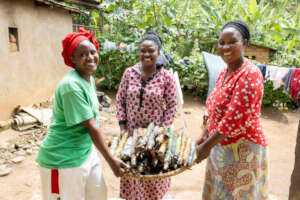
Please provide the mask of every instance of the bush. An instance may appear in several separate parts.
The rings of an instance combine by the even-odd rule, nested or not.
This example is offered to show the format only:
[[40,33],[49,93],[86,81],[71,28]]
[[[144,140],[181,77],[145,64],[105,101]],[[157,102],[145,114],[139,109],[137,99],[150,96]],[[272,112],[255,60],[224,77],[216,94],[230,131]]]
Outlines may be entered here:
[[[106,50],[100,47],[99,52],[99,65],[97,71],[95,72],[95,76],[101,78],[101,77],[106,78],[101,83],[101,88],[111,90],[117,90],[119,86],[123,73],[127,67],[132,66],[138,62],[138,57],[137,52],[129,52],[124,49],[110,50]],[[97,39],[101,47],[103,47],[103,42],[104,44],[105,38],[101,37]],[[118,45],[122,42],[119,41],[113,41]]]
[[284,108],[289,109],[287,108],[294,109],[300,107],[300,100],[295,100],[291,98],[290,94],[287,94],[283,92],[283,86],[275,90],[273,90],[273,82],[271,81],[269,81],[264,84],[264,94],[262,106],[265,107],[271,107]]

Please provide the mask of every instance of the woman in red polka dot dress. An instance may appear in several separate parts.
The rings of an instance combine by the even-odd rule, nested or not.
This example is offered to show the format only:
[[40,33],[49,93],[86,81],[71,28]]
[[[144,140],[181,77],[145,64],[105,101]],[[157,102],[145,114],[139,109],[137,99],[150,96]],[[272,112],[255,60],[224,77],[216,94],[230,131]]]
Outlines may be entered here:
[[[146,34],[140,42],[139,49],[139,56],[140,62],[133,66],[126,69],[123,75],[116,98],[117,102],[117,116],[122,134],[128,131],[131,135],[134,129],[139,128],[145,128],[152,122],[157,126],[168,126],[172,124],[175,116],[177,103],[176,94],[175,81],[171,73],[162,67],[156,66],[156,60],[160,53],[161,45],[161,41],[160,37],[152,33],[150,34]],[[120,187],[120,197],[129,200],[158,200],[164,197],[170,186],[170,178],[151,180],[143,180],[128,178],[121,178]]]
[[218,77],[215,88],[209,96],[206,102],[206,106],[208,113],[208,117],[207,126],[202,137],[198,139],[197,154],[197,161],[199,162],[208,157],[208,161],[206,167],[206,174],[202,199],[206,200],[227,199],[225,200],[248,199],[265,200],[269,198],[267,193],[268,175],[267,142],[260,121],[261,107],[264,89],[263,78],[259,69],[251,61],[244,57],[244,51],[250,39],[250,33],[248,25],[240,21],[233,21],[226,24],[219,35],[218,52],[227,65]]

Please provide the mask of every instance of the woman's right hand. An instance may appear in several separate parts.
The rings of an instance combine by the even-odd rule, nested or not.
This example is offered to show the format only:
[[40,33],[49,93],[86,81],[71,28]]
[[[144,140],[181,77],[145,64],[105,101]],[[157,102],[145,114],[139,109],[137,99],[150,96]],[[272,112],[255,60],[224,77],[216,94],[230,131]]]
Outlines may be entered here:
[[124,133],[125,134],[127,132],[128,132],[128,136],[133,136],[133,131],[129,131],[127,126],[125,125],[120,125],[120,134],[122,137]]
[[196,140],[196,144],[199,145],[203,143],[208,137],[209,135],[208,136],[208,132],[207,128],[205,128],[201,136]]
[[124,173],[124,169],[129,169],[130,167],[121,160],[120,159],[114,158],[109,164],[115,176],[118,177],[122,176]]
[[94,118],[92,118],[90,119],[85,121],[80,124],[84,127],[85,127],[90,135],[93,142],[97,148],[102,154],[108,163],[115,175],[115,176],[120,177],[123,173],[121,169],[122,168],[128,168],[130,167],[120,160],[115,158],[111,155],[106,142],[104,135],[97,125],[96,126],[96,122]]

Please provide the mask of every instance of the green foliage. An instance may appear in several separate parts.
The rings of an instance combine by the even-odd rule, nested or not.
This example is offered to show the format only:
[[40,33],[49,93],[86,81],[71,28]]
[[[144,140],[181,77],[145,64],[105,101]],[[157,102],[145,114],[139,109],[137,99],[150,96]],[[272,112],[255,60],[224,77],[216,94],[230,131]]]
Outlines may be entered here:
[[[99,66],[96,71],[95,74],[96,77],[101,77],[106,78],[101,83],[101,87],[105,89],[110,89],[117,90],[119,86],[119,85],[122,75],[126,68],[133,65],[138,62],[138,58],[137,53],[130,53],[124,50],[103,50],[100,46],[99,53]],[[104,43],[104,39],[105,38],[102,37],[98,38],[98,43],[102,44]],[[118,45],[120,42],[116,41]]]
[[185,57],[182,58],[180,52],[179,53],[174,55],[174,62],[168,67],[178,72],[182,88],[192,93],[205,99],[207,94],[208,88],[208,74],[204,64],[203,58],[199,50],[198,43],[197,39],[196,41],[195,39],[195,46],[192,51],[189,51],[189,56]]
[[[184,90],[191,92],[196,95],[202,97],[205,99],[207,94],[208,88],[208,74],[203,64],[202,56],[199,53],[197,56],[186,57],[186,58],[181,60],[177,60],[173,63],[172,63],[170,67],[174,70],[178,72],[181,84]],[[186,66],[182,63],[186,61],[190,65]]]
[[117,51],[101,51],[100,49],[99,54],[101,58],[99,66],[95,74],[98,77],[103,77],[106,79],[105,80],[101,82],[101,86],[106,89],[110,89],[117,90],[123,73],[127,67],[134,65],[137,61],[137,57],[133,54],[128,54],[128,52],[119,50]]
[[73,23],[76,24],[91,26],[98,26],[99,20],[99,15],[98,17],[99,13],[98,12],[93,10],[89,12],[89,15],[78,15],[74,14],[73,17]]
[[268,107],[285,107],[289,108],[294,109],[300,106],[300,100],[295,100],[290,97],[290,95],[283,92],[283,87],[281,87],[275,90],[273,90],[273,82],[269,81],[268,82],[264,84],[264,95],[262,105]]

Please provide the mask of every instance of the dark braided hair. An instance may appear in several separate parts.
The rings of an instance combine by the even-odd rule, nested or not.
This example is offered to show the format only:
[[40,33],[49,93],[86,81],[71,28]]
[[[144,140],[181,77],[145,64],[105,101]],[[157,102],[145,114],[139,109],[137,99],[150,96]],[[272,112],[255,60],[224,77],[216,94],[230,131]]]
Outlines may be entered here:
[[249,43],[250,37],[250,30],[248,25],[244,22],[237,20],[232,20],[234,21],[229,22],[223,26],[222,31],[227,28],[230,27],[231,27],[237,30],[238,31],[239,31],[242,36],[243,40],[247,39],[247,43]]
[[162,46],[162,40],[158,34],[154,32],[147,32],[145,36],[140,40],[139,45],[143,42],[147,40],[150,40],[156,43],[158,47],[158,50],[160,50]]
[[157,39],[159,39],[161,44],[163,44],[163,40],[162,39],[159,35],[160,34],[156,34],[158,33],[151,31],[149,31],[145,34],[149,35],[153,34],[154,35],[157,37],[159,38]]

